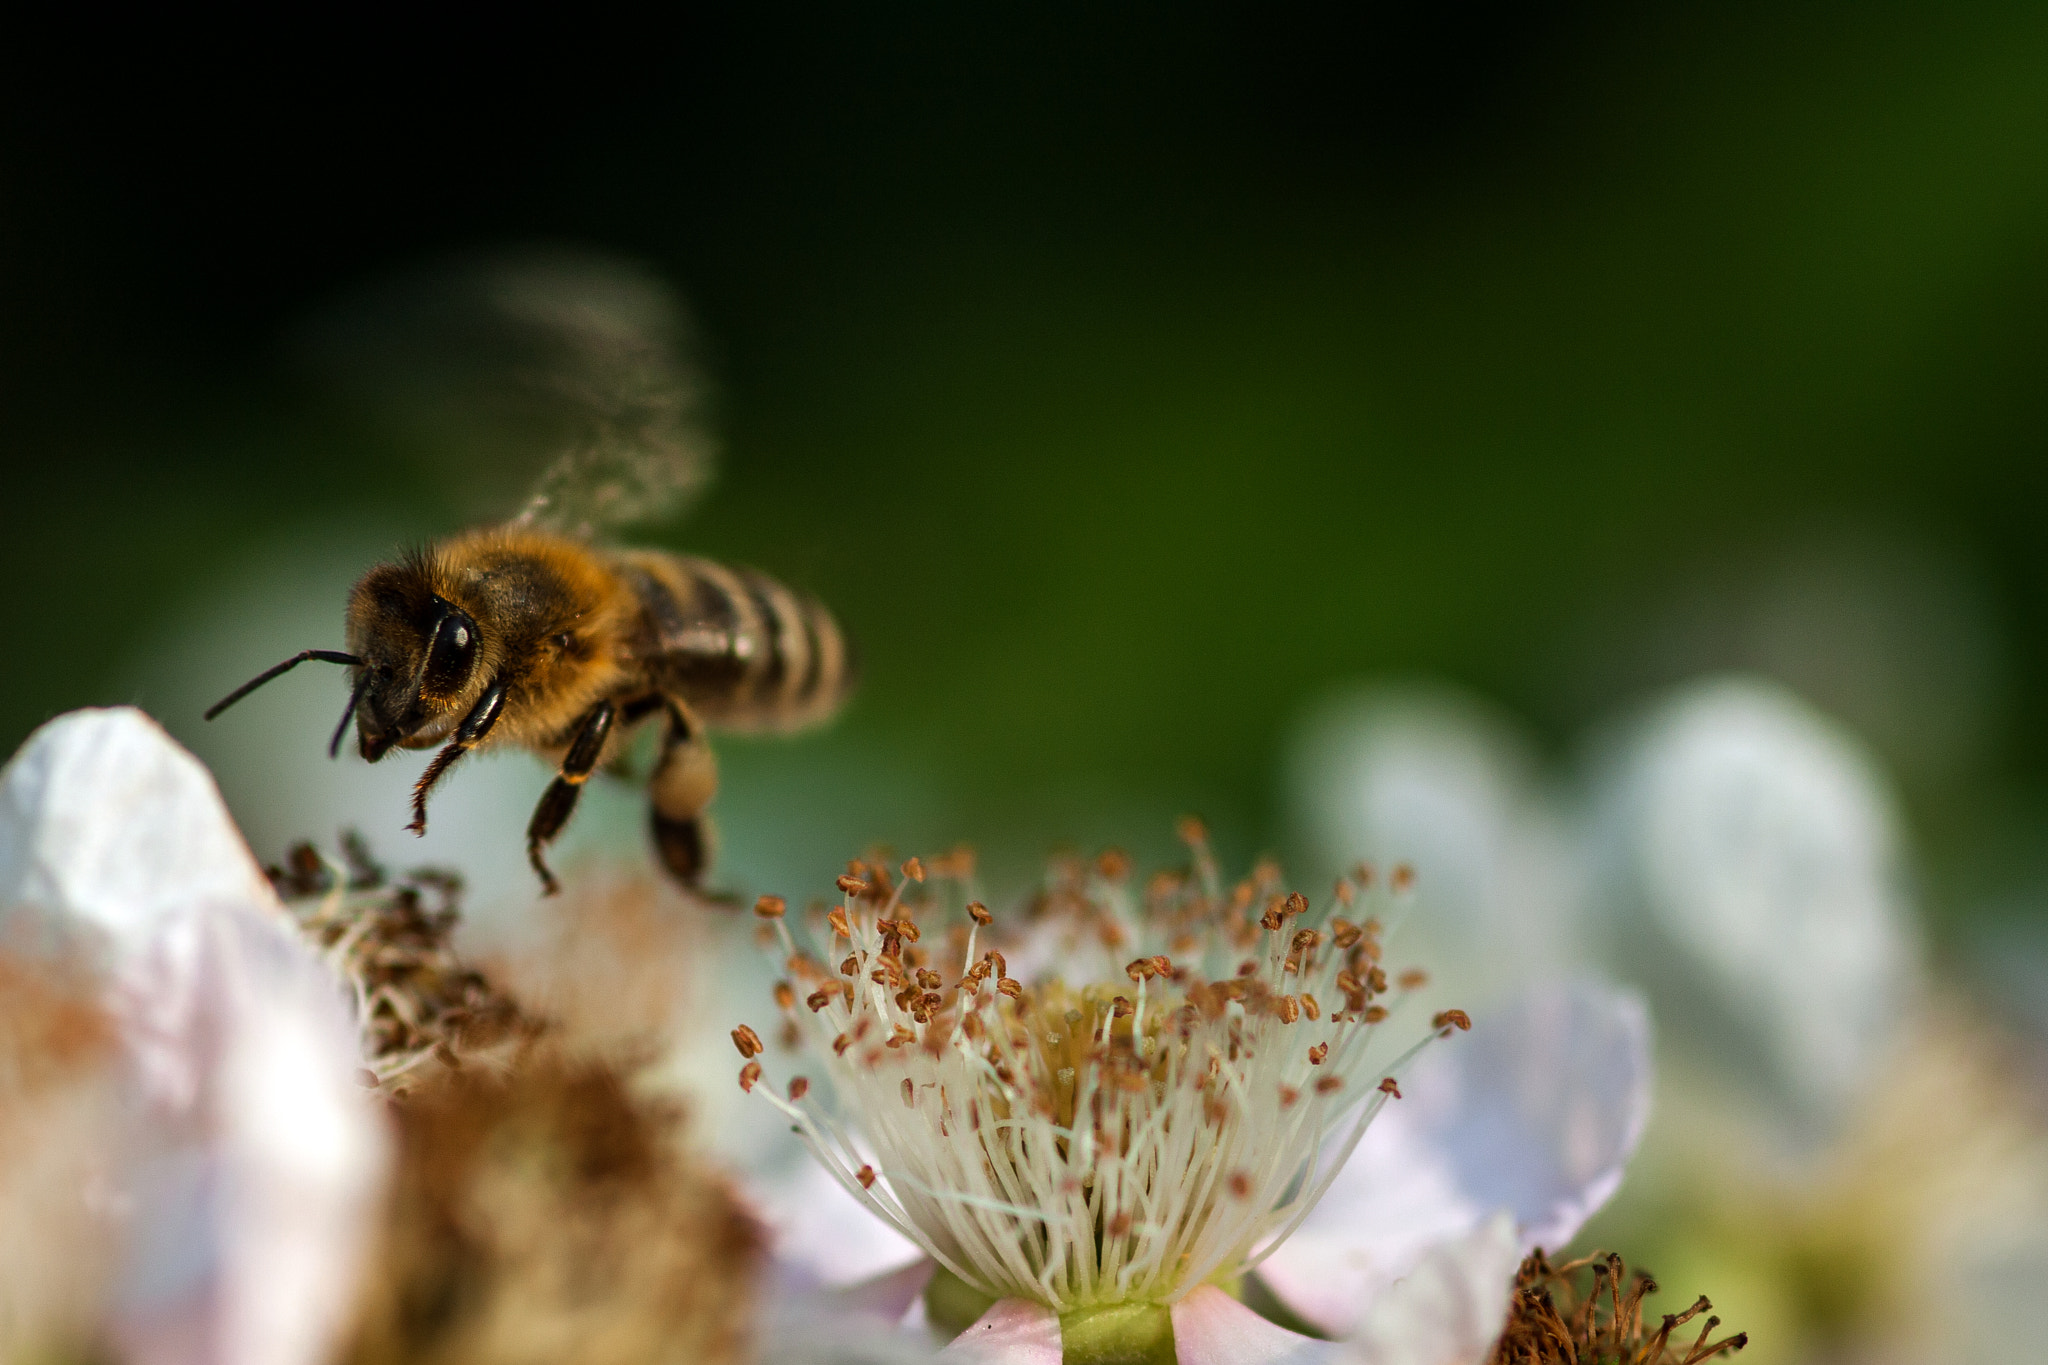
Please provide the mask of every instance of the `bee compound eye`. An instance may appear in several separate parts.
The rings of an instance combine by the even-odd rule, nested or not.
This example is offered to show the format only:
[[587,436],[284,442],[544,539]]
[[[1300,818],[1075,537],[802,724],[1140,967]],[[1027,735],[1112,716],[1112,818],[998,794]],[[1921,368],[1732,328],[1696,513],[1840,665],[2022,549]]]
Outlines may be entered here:
[[429,647],[422,690],[432,695],[447,695],[459,691],[467,681],[476,653],[477,631],[473,620],[465,613],[451,609],[437,625]]

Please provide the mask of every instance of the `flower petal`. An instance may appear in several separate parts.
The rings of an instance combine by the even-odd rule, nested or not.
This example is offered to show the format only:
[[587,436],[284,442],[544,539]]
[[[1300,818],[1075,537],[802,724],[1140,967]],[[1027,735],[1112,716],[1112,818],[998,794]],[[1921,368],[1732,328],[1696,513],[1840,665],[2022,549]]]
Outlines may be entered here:
[[1343,1365],[1351,1359],[1346,1345],[1306,1337],[1277,1326],[1213,1285],[1201,1285],[1171,1309],[1177,1365]]
[[383,1167],[384,1135],[378,1116],[354,1079],[360,1048],[340,981],[291,929],[202,766],[138,711],[72,712],[33,734],[0,780],[0,924],[44,952],[80,952],[95,965],[129,1063],[122,1202],[131,1207],[123,1273],[109,1331],[133,1365],[313,1365],[325,1359],[350,1307]]
[[1782,687],[1756,680],[1722,677],[1681,689],[1614,746],[1599,802],[1613,900],[1666,1018],[1687,1017],[1686,1041],[1713,1047],[1722,1064],[1763,1075],[1796,1114],[1825,1122],[1835,1118],[1877,1071],[1920,984],[1919,950],[1902,865],[1905,853],[1895,798],[1877,763],[1859,742]]
[[938,1359],[996,1365],[1062,1365],[1063,1351],[1059,1318],[1049,1307],[1019,1299],[1005,1298],[992,1305],[987,1312],[938,1353]]
[[1483,1365],[1505,1326],[1515,1274],[1523,1253],[1511,1219],[1501,1213],[1462,1238],[1432,1250],[1373,1305],[1350,1344],[1350,1359],[1361,1365]]
[[36,937],[81,941],[103,960],[141,949],[166,913],[203,901],[275,904],[270,887],[229,816],[209,773],[154,722],[134,707],[73,711],[38,728],[0,774],[0,926],[16,934],[33,927]]
[[776,1260],[806,1281],[834,1288],[850,1287],[871,1278],[901,1271],[924,1260],[924,1253],[838,1184],[819,1162],[806,1155],[775,1178],[749,1173],[744,1177],[748,1196],[773,1234]]
[[1521,1247],[1561,1248],[1615,1191],[1647,1121],[1651,1081],[1648,1021],[1634,994],[1587,981],[1536,989],[1477,1020],[1471,1034],[1436,1045],[1404,1082],[1405,1098],[1384,1109],[1325,1197],[1292,1237],[1261,1265],[1259,1273],[1282,1301],[1319,1329],[1343,1336],[1384,1288],[1409,1270],[1430,1247],[1470,1232],[1496,1209],[1511,1212]]
[[156,1059],[144,1101],[150,1141],[132,1176],[135,1234],[115,1312],[114,1333],[133,1365],[311,1365],[325,1359],[351,1308],[384,1164],[384,1133],[369,1099],[352,1078],[358,1062],[356,1034],[331,973],[283,926],[262,909],[226,903],[169,916],[145,965],[123,983],[122,994],[145,1004],[178,1003],[134,1022],[137,1050]]
[[891,1325],[902,1323],[932,1278],[937,1265],[928,1258],[921,1258],[896,1270],[884,1272],[841,1290],[832,1296],[834,1306],[843,1311],[873,1318]]

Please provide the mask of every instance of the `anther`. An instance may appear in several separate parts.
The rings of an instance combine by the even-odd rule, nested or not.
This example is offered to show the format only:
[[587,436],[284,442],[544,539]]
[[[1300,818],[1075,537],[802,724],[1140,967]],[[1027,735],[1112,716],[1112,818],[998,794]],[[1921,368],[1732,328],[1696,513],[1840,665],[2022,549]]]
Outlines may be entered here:
[[752,1088],[762,1078],[762,1066],[756,1061],[749,1061],[744,1065],[739,1074],[739,1083],[743,1091],[750,1093]]
[[1289,894],[1284,903],[1284,912],[1291,916],[1298,916],[1304,914],[1308,909],[1308,903],[1306,897],[1301,893],[1297,891]]
[[1400,973],[1396,980],[1397,984],[1401,989],[1410,991],[1419,989],[1428,984],[1428,973],[1418,968],[1410,968]]
[[1432,1029],[1446,1032],[1452,1028],[1462,1031],[1470,1031],[1471,1021],[1469,1015],[1461,1009],[1447,1009],[1433,1016]]
[[837,937],[844,938],[850,941],[854,936],[843,907],[831,907],[827,917],[828,924]]
[[1283,1108],[1287,1108],[1298,1102],[1300,1095],[1299,1089],[1283,1084],[1279,1088],[1279,1099]]
[[925,879],[925,867],[919,858],[913,856],[905,861],[901,866],[902,875],[908,880],[921,884]]
[[791,1102],[801,1101],[808,1094],[809,1084],[807,1078],[800,1076],[792,1078],[788,1085],[788,1096]]
[[857,896],[864,894],[868,889],[868,883],[859,878],[850,875],[842,874],[835,879],[835,884],[839,890],[848,895]]
[[1260,921],[1262,927],[1269,931],[1278,931],[1283,925],[1283,914],[1277,905],[1268,908],[1262,915]]
[[1207,843],[1207,833],[1205,823],[1197,816],[1184,816],[1177,822],[1176,831],[1181,840],[1192,847],[1201,847]]
[[754,914],[765,919],[774,919],[781,918],[785,915],[787,907],[785,899],[774,895],[762,895],[754,905]]
[[1327,1057],[1329,1049],[1327,1042],[1315,1045],[1309,1048],[1307,1054],[1310,1065],[1321,1065]]
[[749,1026],[743,1024],[732,1030],[731,1037],[743,1058],[752,1058],[761,1054],[764,1050],[761,1040],[756,1032]]
[[854,1041],[848,1034],[842,1032],[835,1037],[832,1046],[835,1054],[843,1056]]
[[1307,992],[1302,992],[1299,997],[1303,1010],[1311,1021],[1320,1019],[1321,1014],[1321,1008],[1313,995]]
[[777,981],[774,986],[773,993],[776,1004],[781,1009],[786,1011],[793,1008],[796,1000],[795,988],[785,981]]
[[1394,867],[1390,880],[1390,886],[1397,893],[1403,893],[1412,889],[1416,879],[1415,871],[1411,865],[1403,863]]
[[1378,1083],[1378,1089],[1396,1099],[1401,1099],[1402,1094],[1394,1077],[1385,1077]]
[[1232,1171],[1227,1180],[1227,1187],[1232,1196],[1241,1200],[1250,1198],[1253,1188],[1250,1176],[1243,1170]]
[[815,1013],[823,1009],[829,1003],[837,992],[831,988],[822,988],[806,996],[805,1003],[810,1010]]
[[916,1087],[911,1078],[905,1077],[900,1086],[904,1106],[914,1109],[916,1105]]
[[992,913],[979,901],[969,902],[967,912],[977,925],[985,927],[991,924],[993,919]]
[[997,992],[1013,1000],[1020,999],[1024,993],[1023,985],[1017,980],[1003,976],[997,982]]
[[863,1189],[871,1189],[876,1182],[877,1176],[871,1165],[864,1164],[856,1174],[856,1179]]

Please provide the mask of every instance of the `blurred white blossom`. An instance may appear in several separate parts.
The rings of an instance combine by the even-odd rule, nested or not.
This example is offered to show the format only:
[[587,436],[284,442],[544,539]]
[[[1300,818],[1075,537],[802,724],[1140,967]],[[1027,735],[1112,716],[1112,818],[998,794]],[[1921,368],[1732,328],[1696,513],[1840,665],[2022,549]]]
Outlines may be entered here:
[[1627,964],[1656,992],[1658,1007],[1700,1039],[1727,1038],[1710,1060],[1760,1061],[1757,1071],[1800,1113],[1826,1124],[1871,1081],[1921,990],[1916,922],[1905,882],[1905,850],[1894,798],[1880,768],[1856,740],[1780,686],[1753,679],[1721,677],[1683,687],[1606,741],[1596,767],[1595,798],[1608,908],[1635,953]]
[[1414,682],[1359,688],[1314,707],[1295,730],[1287,760],[1290,807],[1316,864],[1335,872],[1362,858],[1385,865],[1403,862],[1416,869],[1419,912],[1403,930],[1439,980],[1469,1003],[1510,988],[1535,973],[1568,970],[1584,964],[1580,922],[1585,896],[1580,842],[1571,821],[1545,785],[1534,750],[1511,720],[1476,697],[1446,686]]
[[354,1026],[336,979],[299,940],[231,822],[206,771],[139,711],[118,709],[69,713],[35,732],[0,776],[0,940],[9,950],[83,975],[83,988],[108,1018],[118,1047],[102,1128],[77,1136],[109,1155],[102,1182],[72,1193],[113,1246],[121,1269],[101,1297],[106,1319],[93,1330],[125,1360],[148,1365],[314,1365],[326,1359],[353,1303],[357,1271],[385,1161],[385,1134],[354,1077],[359,1058]]

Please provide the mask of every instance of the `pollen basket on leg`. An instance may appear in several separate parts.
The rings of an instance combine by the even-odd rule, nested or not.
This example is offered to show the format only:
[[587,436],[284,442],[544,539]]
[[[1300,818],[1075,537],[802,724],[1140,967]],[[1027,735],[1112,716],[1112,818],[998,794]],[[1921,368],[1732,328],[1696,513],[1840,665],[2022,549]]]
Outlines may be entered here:
[[842,1185],[962,1279],[992,1295],[1028,1298],[1061,1311],[1120,1302],[1172,1302],[1206,1280],[1239,1274],[1285,1236],[1321,1195],[1375,1114],[1399,1095],[1392,1081],[1426,1042],[1459,1026],[1444,1017],[1394,1043],[1385,1029],[1403,992],[1382,967],[1382,924],[1408,895],[1405,879],[1344,879],[1320,908],[1284,889],[1270,864],[1226,889],[1196,831],[1193,866],[1134,885],[1122,855],[1059,863],[1028,910],[1005,917],[968,898],[973,859],[955,855],[906,865],[899,880],[882,864],[856,863],[838,881],[841,903],[810,915],[811,943],[801,947],[787,915],[770,919],[789,977],[775,994],[837,1094],[837,1106],[780,1097],[750,1057],[741,1084],[780,1107]]

